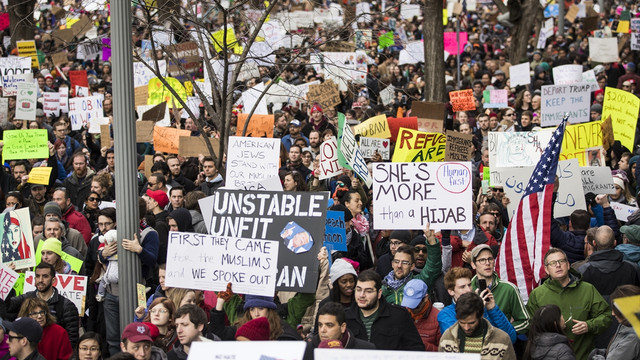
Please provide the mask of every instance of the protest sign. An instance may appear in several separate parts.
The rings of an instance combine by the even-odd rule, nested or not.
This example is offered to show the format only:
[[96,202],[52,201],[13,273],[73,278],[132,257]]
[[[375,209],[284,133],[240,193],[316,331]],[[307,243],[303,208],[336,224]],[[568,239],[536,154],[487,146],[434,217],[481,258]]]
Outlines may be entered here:
[[602,121],[598,121],[594,122],[589,122],[581,124],[570,125],[566,127],[562,148],[562,151],[560,155],[560,160],[576,158],[579,160],[580,166],[585,166],[588,164],[588,160],[586,156],[586,150],[593,147],[602,146],[602,130],[601,125]]
[[211,196],[199,200],[205,223],[210,234],[216,237],[232,239],[228,244],[233,245],[237,238],[260,240],[268,240],[280,242],[277,259],[278,267],[276,290],[303,292],[315,292],[318,274],[318,264],[317,255],[322,245],[324,234],[328,193],[253,191],[219,189]]
[[610,205],[612,209],[613,209],[617,219],[624,222],[628,221],[628,217],[634,213],[639,208],[632,206],[623,204],[616,202],[610,202]]
[[[423,359],[427,358],[430,360],[481,360],[480,354],[462,353],[456,353],[430,352],[428,354],[422,354],[411,351],[393,350],[376,350],[344,349],[339,350],[324,348],[316,348],[314,351],[314,360],[360,360],[364,359],[371,360],[394,360]],[[483,0],[477,2],[479,3]]]
[[553,81],[555,85],[573,84],[582,82],[582,75],[583,69],[582,65],[562,65],[560,66],[553,67]]
[[26,130],[7,130],[3,132],[4,140],[4,145],[2,153],[4,160],[8,160],[41,159],[49,158],[48,139],[47,129],[28,129]]
[[274,176],[255,182],[249,182],[245,183],[242,189],[246,190],[267,191],[283,191],[282,184],[280,180],[279,176]]
[[512,87],[516,87],[519,85],[529,85],[531,81],[530,70],[530,63],[526,62],[516,65],[512,65],[509,69],[509,75],[510,83]]
[[5,301],[18,278],[18,273],[14,271],[6,265],[4,263],[0,263],[0,298]]
[[280,147],[280,139],[274,138],[270,138],[240,137],[230,136],[228,143],[228,150],[226,167],[227,171],[225,184],[233,188],[241,188],[247,183],[254,182],[269,178],[278,175]]
[[39,61],[35,41],[33,40],[25,40],[23,41],[16,41],[16,46],[18,50],[18,54],[22,57],[30,57],[31,61],[31,68],[40,68]]
[[508,98],[506,89],[496,89],[492,90],[483,90],[483,98],[484,102],[483,104],[483,108],[503,108],[508,106]]
[[33,83],[33,75],[30,73],[24,73],[26,74],[4,75],[2,76],[2,80],[3,90],[2,95],[5,97],[13,96],[17,96],[18,92],[18,83]]
[[630,20],[630,27],[631,31],[635,33],[640,32],[640,18],[634,18]]
[[[84,310],[87,287],[87,276],[60,274],[56,274],[56,280],[53,285],[57,289],[59,294],[72,302],[76,307],[80,316],[84,315],[85,309]],[[31,271],[27,271],[25,275],[24,288],[24,292],[32,291],[36,290],[35,283],[35,273]]]
[[432,162],[443,161],[445,156],[446,140],[446,135],[439,133],[428,133],[410,129],[401,128],[398,134],[392,159],[393,162]]
[[583,83],[587,83],[591,86],[590,90],[592,91],[596,91],[600,89],[599,85],[598,85],[594,70],[592,69],[582,73],[582,78],[581,82]]
[[92,119],[89,125],[88,129],[88,133],[93,134],[100,134],[101,130],[101,126],[110,124],[110,118],[108,117],[103,116]]
[[[421,102],[416,101],[412,102],[411,115],[417,117],[418,125],[417,130],[428,132],[442,132],[445,115],[447,111],[444,103],[436,102]],[[391,139],[395,139],[397,134],[392,131],[392,135]],[[403,126],[409,128],[411,127]]]
[[615,143],[613,132],[613,127],[612,123],[611,116],[609,116],[605,119],[600,121],[601,125],[602,133],[602,145],[605,150],[607,150]]
[[176,232],[170,231],[168,241],[168,252],[166,268],[166,286],[215,291],[225,290],[228,282],[233,282],[234,292],[253,295],[273,296],[275,292],[279,244],[278,240],[255,240],[250,236],[245,237],[209,235],[192,233]]
[[154,121],[135,121],[136,133],[136,143],[143,143],[148,142],[152,143],[153,139],[155,123]]
[[155,126],[153,131],[153,135],[154,149],[160,152],[165,152],[174,154],[178,154],[179,140],[180,136],[190,136],[191,132],[190,130],[177,129],[172,127],[167,127]]
[[389,160],[390,156],[390,139],[384,139],[374,138],[360,137],[360,149],[364,158],[367,159],[371,159],[374,155],[376,151],[381,154],[382,160]]
[[15,112],[15,119],[30,120],[35,120],[36,116],[36,108],[38,88],[36,83],[27,83],[25,82],[17,84],[17,92]]
[[261,82],[253,87],[249,88],[243,92],[237,104],[243,104],[243,112],[248,113],[252,112],[258,115],[267,115],[269,114],[267,106],[266,97],[262,96],[265,88],[265,85]]
[[582,83],[577,84],[555,85],[542,86],[541,113],[542,113],[541,124],[543,127],[554,126],[560,124],[565,114],[569,114],[569,121],[575,124],[590,121],[590,98],[591,88],[589,84]]
[[320,146],[319,175],[319,180],[327,179],[342,173],[342,168],[339,164],[338,157],[338,146],[336,137],[331,137],[331,139],[323,142]]
[[391,137],[390,130],[386,115],[383,114],[372,117],[361,123],[353,127],[354,134],[369,137],[387,139]]
[[50,177],[52,169],[51,167],[46,167],[42,166],[40,167],[35,167],[30,171],[29,176],[28,183],[38,184],[45,185],[49,185],[50,181]]
[[459,132],[447,130],[446,132],[446,136],[445,161],[470,161],[473,151],[473,141],[472,143],[473,135],[471,134],[464,134]]
[[[245,136],[250,137],[264,137],[273,138],[274,119],[274,115],[263,115],[253,114],[249,120],[249,124]],[[244,125],[247,120],[249,114],[240,113],[242,114],[238,114],[238,120],[237,127],[236,136],[242,136]]]
[[75,95],[75,91],[77,86],[84,87],[88,88],[89,86],[87,74],[86,70],[72,70],[68,72],[68,74],[72,95]]
[[463,51],[464,48],[468,41],[468,32],[459,32],[459,42],[457,39],[457,35],[455,31],[453,32],[444,32],[444,50],[450,54],[455,55]]
[[[205,141],[208,141],[202,136],[197,137],[195,136],[180,136],[179,139],[178,155],[185,157],[198,157],[200,153],[206,155],[210,153]],[[207,138],[210,142],[216,156],[218,156],[219,146],[219,139],[213,138]]]
[[60,111],[64,113],[68,113],[69,111],[68,106],[69,92],[69,88],[67,87],[60,87],[58,92],[60,95],[60,103],[59,108],[60,106]]
[[418,125],[418,118],[414,116],[410,116],[412,117],[396,118],[391,117],[387,118],[387,122],[388,122],[391,135],[390,139],[394,142],[397,138],[400,128],[404,128],[416,130],[419,130]]
[[28,57],[18,57],[12,56],[10,57],[0,57],[0,76],[4,77],[9,76],[19,75],[32,74],[31,69],[31,59]]
[[141,86],[137,87],[134,88],[134,95],[135,107],[145,105],[147,104],[148,94],[148,88],[145,84],[145,86]]
[[101,143],[102,141],[105,145],[110,141],[111,137],[110,130],[110,125],[101,125],[100,128],[100,135]]
[[169,115],[167,110],[168,108],[166,102],[162,102],[156,105],[148,105],[141,107],[137,108],[139,113],[140,108],[147,109],[141,114],[141,120],[145,121],[149,121],[156,122],[162,120]]
[[101,48],[102,46],[100,43],[92,41],[84,41],[84,42],[77,44],[77,53],[76,58],[84,60],[95,60],[98,55],[101,54],[102,50]]
[[331,250],[348,252],[346,241],[346,233],[344,217],[345,216],[343,211],[336,211],[328,210],[325,225],[325,235],[323,245],[327,248],[330,257]]
[[429,222],[432,229],[469,229],[472,225],[471,209],[472,201],[472,173],[473,169],[470,162],[448,162],[444,163],[374,163],[373,169],[374,223],[375,229],[423,229]]
[[102,37],[104,38],[101,38],[102,47],[101,52],[101,60],[104,62],[111,61],[111,39],[107,37]]
[[87,96],[89,97],[71,98],[69,100],[69,118],[71,122],[71,126],[72,130],[79,130],[87,126],[93,121],[102,118],[104,113],[103,110],[103,100],[97,96]]
[[488,147],[490,160],[489,161],[492,167],[535,166],[552,135],[551,131],[532,131],[528,132],[489,132]]
[[622,90],[606,86],[601,119],[606,119],[611,115],[614,136],[615,140],[619,140],[621,144],[629,149],[634,149],[635,132],[640,108],[640,99],[632,93]]
[[[180,100],[186,103],[187,99],[186,89],[184,87],[177,79],[169,77],[165,77],[164,80],[168,85],[167,87],[159,78],[153,78],[149,80],[147,87],[148,95],[147,104],[151,105],[155,105],[166,102],[170,108],[177,107],[182,107]],[[171,88],[177,95],[177,97],[168,89]]]
[[[144,62],[133,62],[134,87],[147,86],[150,79],[156,77],[153,71],[146,66]],[[166,60],[158,60],[158,65],[160,72],[161,76],[167,76],[167,71]]]
[[584,193],[602,194],[615,194],[615,189],[610,168],[605,166],[589,166],[580,168]]
[[354,172],[367,186],[371,186],[372,180],[367,165],[357,144],[355,136],[346,122],[344,122],[340,142],[339,150],[342,154],[347,162]]
[[618,40],[616,37],[600,38],[590,37],[588,41],[589,41],[589,55],[594,62],[611,63],[615,63],[618,58]]
[[395,93],[395,89],[393,85],[389,85],[384,89],[380,92],[380,97],[383,104],[383,105],[387,106],[393,103]]
[[55,116],[56,117],[60,115],[60,94],[56,92],[43,92],[43,99],[44,101],[43,105],[43,109],[47,117],[51,117]]
[[324,109],[337,106],[342,102],[338,88],[338,87],[332,80],[328,80],[320,84],[314,85],[310,85],[307,94],[307,98],[310,104],[317,103]]
[[636,334],[640,334],[640,316],[637,314],[640,314],[640,295],[633,296],[627,296],[614,299],[613,302],[614,306],[618,309],[624,318],[628,320],[630,324],[633,328]]
[[137,282],[136,287],[137,293],[138,307],[142,307],[146,309],[147,308],[146,301],[146,289],[145,285],[138,283]]
[[0,123],[6,123],[8,118],[8,98],[4,97],[0,97]]
[[34,253],[33,238],[29,208],[22,208],[20,209],[6,212],[0,215],[0,239],[2,239],[0,247],[1,248],[2,264],[14,263],[16,270],[35,266],[36,264]]
[[631,41],[631,50],[637,51],[635,50],[640,50],[640,33],[632,33],[630,43]]
[[454,112],[461,111],[472,110],[476,109],[474,96],[472,88],[465,90],[453,91],[449,93],[452,106]]
[[243,342],[229,341],[205,342],[199,341],[192,343],[189,354],[189,359],[212,359],[212,354],[216,354],[214,358],[221,359],[265,360],[277,359],[280,360],[298,360],[302,359],[307,344],[302,341],[259,341]]

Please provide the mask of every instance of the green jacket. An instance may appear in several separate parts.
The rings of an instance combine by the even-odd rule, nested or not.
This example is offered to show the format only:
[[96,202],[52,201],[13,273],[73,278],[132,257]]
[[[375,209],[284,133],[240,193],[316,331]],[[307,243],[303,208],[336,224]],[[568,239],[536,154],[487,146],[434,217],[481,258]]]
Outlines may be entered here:
[[[595,337],[608,328],[611,322],[611,310],[608,304],[594,286],[582,280],[582,275],[571,267],[568,274],[573,280],[564,288],[555,280],[549,279],[530,293],[527,308],[531,316],[541,306],[552,304],[559,306],[566,323],[565,335],[574,342],[573,347],[577,360],[587,360],[589,353],[595,348]],[[588,333],[576,336],[571,331],[574,322],[569,319],[586,321],[588,328]]]
[[392,304],[401,305],[404,287],[409,280],[414,279],[419,279],[425,282],[429,290],[433,289],[434,282],[440,275],[442,271],[442,263],[441,248],[439,243],[432,245],[427,244],[427,258],[425,266],[419,274],[415,274],[412,272],[408,275],[409,279],[406,280],[402,286],[395,290],[383,284],[382,291],[383,289],[383,295],[387,301]]
[[[518,288],[513,284],[507,281],[499,279],[498,274],[494,272],[493,279],[491,283],[490,289],[494,297],[496,304],[509,320],[518,334],[524,334],[528,332],[530,317],[528,312],[520,295]],[[478,288],[477,283],[477,275],[472,278],[472,288],[474,291]]]

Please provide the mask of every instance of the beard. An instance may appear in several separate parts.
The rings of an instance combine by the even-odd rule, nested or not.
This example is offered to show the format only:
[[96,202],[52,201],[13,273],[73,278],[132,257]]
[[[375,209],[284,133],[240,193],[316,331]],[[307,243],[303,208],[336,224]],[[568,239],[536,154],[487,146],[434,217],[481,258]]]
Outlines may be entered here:
[[368,302],[366,305],[361,307],[361,309],[366,311],[371,310],[372,310],[378,306],[378,302],[377,299],[371,302]]

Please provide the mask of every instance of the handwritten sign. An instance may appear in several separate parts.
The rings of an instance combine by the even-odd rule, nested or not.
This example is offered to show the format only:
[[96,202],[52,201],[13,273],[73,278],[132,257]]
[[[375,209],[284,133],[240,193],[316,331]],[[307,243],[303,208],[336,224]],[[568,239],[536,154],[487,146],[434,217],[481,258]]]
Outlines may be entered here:
[[247,128],[246,136],[251,137],[266,137],[271,138],[273,137],[274,117],[273,115],[259,115],[255,114],[248,120],[248,114],[238,114],[238,120],[237,127],[236,136],[242,136],[242,132],[244,127],[245,122],[249,120],[249,124]]
[[483,106],[485,108],[503,108],[508,106],[508,98],[506,89],[497,89],[493,90],[483,90],[483,97],[484,101]]
[[[207,140],[202,136],[197,137],[193,136],[179,136],[179,142],[178,155],[186,157],[197,157],[201,154],[210,154],[209,150],[205,142]],[[211,138],[207,138],[210,142],[216,156],[218,156],[219,146],[220,146],[219,139]]]
[[602,119],[606,119],[611,115],[614,136],[615,140],[619,140],[621,144],[631,150],[634,149],[635,134],[638,117],[638,113],[640,109],[640,99],[632,93],[622,90],[610,87],[606,87],[602,113]]
[[136,121],[135,126],[136,124],[136,143],[153,142],[153,139],[155,123],[154,121]]
[[571,123],[580,123],[590,121],[590,100],[591,86],[586,83],[579,83],[575,84],[542,86],[541,113],[542,111],[541,124],[543,127],[554,126],[560,124],[565,114],[569,114],[569,119]]
[[600,38],[590,37],[588,41],[589,41],[589,55],[594,62],[609,63],[613,63],[617,61],[618,57],[618,40],[616,37],[604,38]]
[[[139,87],[148,85],[150,79],[156,77],[153,71],[146,66],[144,62],[133,62],[134,82],[134,87]],[[167,71],[166,60],[158,60],[158,64],[161,76],[167,76]]]
[[375,163],[373,169],[374,225],[376,229],[423,229],[428,221],[433,229],[470,229],[472,225],[471,209],[472,203],[472,173],[473,169],[470,162],[446,162],[444,163]]
[[391,137],[389,126],[386,115],[378,115],[368,119],[365,121],[353,127],[354,134],[367,137],[380,138],[386,139]]
[[307,94],[307,98],[310,103],[319,103],[323,109],[330,107],[334,107],[340,104],[342,101],[340,98],[340,93],[336,84],[332,80],[328,80],[320,84],[314,85],[310,85]]
[[265,360],[271,359],[286,360],[302,360],[306,345],[304,341],[264,341],[242,342],[233,341],[203,342],[193,342],[188,356],[192,359],[210,359],[216,353],[215,357],[221,359]]
[[85,127],[87,128],[92,121],[100,119],[103,117],[103,99],[97,96],[90,96],[86,97],[74,98],[69,99],[69,116],[71,123],[72,130],[79,130]]
[[468,41],[468,32],[459,32],[459,43],[458,41],[456,32],[444,32],[444,50],[451,55],[455,55],[463,51],[464,48]]
[[4,138],[3,157],[5,160],[26,159],[45,159],[49,157],[48,140],[47,129],[28,129],[26,130],[8,130],[4,131]]
[[0,263],[0,298],[5,301],[18,278],[18,273],[9,268],[6,264]]
[[3,91],[2,95],[6,97],[11,96],[18,96],[18,83],[33,83],[33,75],[30,73],[24,73],[26,74],[4,75],[2,77]]
[[467,161],[471,160],[473,149],[473,135],[460,133],[455,131],[451,131],[447,130],[446,135],[445,161]]
[[608,167],[602,166],[589,166],[580,168],[581,172],[583,189],[585,194],[590,193],[597,194],[615,194],[616,192],[612,177],[611,171]]
[[[77,309],[81,317],[84,313],[84,310],[87,287],[87,276],[74,275],[56,274],[56,278],[55,287],[62,296],[73,302]],[[31,271],[27,271],[25,274],[24,289],[25,292],[36,290],[35,283],[35,273]]]
[[367,186],[371,186],[372,180],[367,165],[357,144],[355,136],[346,122],[344,122],[341,136],[342,136],[339,149],[346,161],[356,174]]
[[611,202],[610,205],[612,209],[613,209],[617,219],[624,222],[628,221],[628,217],[638,210],[638,208],[636,207],[623,204],[615,202]]
[[410,129],[401,128],[398,135],[392,160],[394,162],[434,162],[444,160],[446,145],[446,135],[438,133],[428,133]]
[[[251,262],[245,254],[261,251],[261,241],[266,240],[280,243],[277,260],[278,270],[276,290],[303,292],[315,292],[318,275],[318,264],[317,255],[321,247],[324,234],[328,193],[257,191],[219,189],[211,196],[199,200],[203,217],[209,233],[216,238],[229,240],[227,251],[236,251],[230,247],[251,238],[251,245],[243,243],[238,250],[246,256],[242,258],[242,263]],[[223,273],[221,290],[230,282],[237,283]],[[257,289],[260,283],[253,283],[249,288]],[[259,272],[264,276],[266,268]],[[173,253],[169,244],[169,254]],[[167,277],[169,279],[169,259]],[[223,271],[229,271],[224,266]],[[215,253],[221,252],[218,248]]]
[[16,41],[16,46],[18,50],[18,55],[25,57],[31,57],[31,68],[39,68],[39,63],[36,45],[34,40],[25,40],[23,41]]
[[244,190],[269,191],[283,191],[282,184],[279,176],[275,176],[256,182],[252,182],[246,183],[243,187]]
[[589,163],[585,153],[587,149],[595,147],[602,146],[603,139],[602,126],[601,128],[602,121],[597,121],[595,122],[589,122],[581,124],[570,125],[566,127],[562,148],[562,151],[560,155],[560,160],[563,160],[575,158],[579,160],[580,166],[585,166]]
[[46,92],[42,94],[44,99],[43,108],[46,116],[51,117],[55,117],[59,116],[60,112],[60,94],[56,92]]
[[31,120],[35,120],[36,116],[36,109],[37,93],[38,91],[36,83],[28,83],[24,82],[17,84],[17,94],[15,112],[15,119]]
[[548,144],[552,133],[548,131],[537,131],[535,132],[489,132],[488,142],[489,158],[489,162],[491,166],[490,179],[491,186],[499,186],[503,185],[503,181],[500,169],[504,167],[529,166],[535,166],[540,158],[545,146]]
[[50,177],[52,169],[51,167],[33,167],[29,174],[28,184],[29,183],[45,185],[49,185],[50,181]]
[[[322,348],[316,348],[314,351],[314,359],[319,360],[360,360],[364,359],[373,360],[395,360],[422,359],[425,355],[410,351],[392,350],[372,350],[346,349],[338,351],[334,349]],[[429,360],[481,360],[480,354],[460,353],[429,352],[428,356]],[[480,4],[482,1],[478,1]]]
[[319,179],[321,180],[333,177],[342,173],[342,168],[339,164],[338,159],[338,150],[337,139],[334,137],[328,140],[323,142],[320,147],[320,164],[319,162],[320,170],[320,174]]
[[153,131],[153,135],[154,149],[157,151],[170,153],[174,154],[178,154],[179,140],[180,136],[190,136],[191,132],[190,130],[177,129],[172,127],[165,127],[155,126]]
[[325,224],[325,235],[323,244],[331,254],[331,250],[340,251],[348,251],[346,241],[346,232],[344,218],[344,212],[328,210],[327,213],[327,218]]
[[241,188],[247,183],[259,181],[278,175],[279,156],[281,143],[279,139],[267,138],[262,138],[240,137],[231,136],[229,139],[229,147],[227,157],[227,170],[226,185],[235,188]]
[[360,137],[360,149],[364,158],[367,159],[371,159],[374,155],[376,151],[382,156],[382,160],[389,160],[390,156],[390,140],[388,139],[369,138],[365,137]]
[[600,89],[600,87],[597,81],[594,70],[587,70],[589,71],[584,71],[582,74],[582,78],[581,82],[583,83],[587,83],[591,86],[590,90],[592,91],[596,91]]
[[553,76],[554,84],[556,85],[573,84],[582,82],[582,77],[583,69],[582,65],[575,65],[565,65],[553,67]]
[[0,57],[0,74],[3,78],[11,76],[20,75],[32,74],[31,69],[31,58],[27,57]]
[[60,96],[60,103],[59,108],[60,106],[60,111],[64,113],[68,113],[69,111],[68,105],[69,93],[69,88],[67,87],[60,87],[58,92]]
[[449,93],[450,99],[454,112],[461,111],[474,110],[476,109],[475,102],[472,89],[453,91]]

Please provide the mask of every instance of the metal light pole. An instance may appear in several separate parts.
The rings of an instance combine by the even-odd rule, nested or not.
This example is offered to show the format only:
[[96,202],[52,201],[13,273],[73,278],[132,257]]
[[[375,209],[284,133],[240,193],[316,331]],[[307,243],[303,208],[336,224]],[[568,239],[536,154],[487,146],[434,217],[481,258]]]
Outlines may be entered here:
[[460,15],[458,15],[454,17],[454,18],[456,22],[456,32],[457,62],[457,80],[458,89],[461,89],[461,67],[460,60],[461,56],[460,55],[461,51],[460,46]]
[[111,1],[111,36],[113,75],[113,122],[116,166],[115,177],[116,192],[118,196],[117,210],[118,230],[119,308],[120,333],[128,323],[132,321],[137,301],[136,285],[141,279],[140,262],[137,254],[126,250],[122,247],[122,238],[133,239],[133,234],[139,234],[139,222],[136,151],[134,100],[132,44],[131,31],[131,6],[129,1]]

